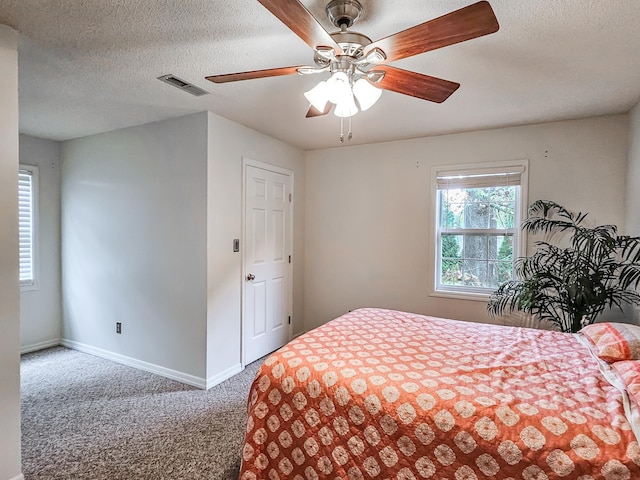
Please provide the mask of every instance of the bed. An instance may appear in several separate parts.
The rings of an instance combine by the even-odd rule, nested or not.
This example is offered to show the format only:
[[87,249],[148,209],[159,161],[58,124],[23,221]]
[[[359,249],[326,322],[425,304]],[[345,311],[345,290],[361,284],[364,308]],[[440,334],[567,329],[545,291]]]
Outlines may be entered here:
[[450,480],[497,479],[545,480],[558,478],[584,480],[640,480],[640,449],[634,430],[638,432],[635,405],[626,392],[622,372],[633,380],[635,365],[628,365],[619,375],[611,365],[600,358],[583,335],[449,320],[390,310],[359,308],[297,338],[267,358],[256,375],[248,400],[248,419],[242,456],[240,480],[275,479],[446,479]]

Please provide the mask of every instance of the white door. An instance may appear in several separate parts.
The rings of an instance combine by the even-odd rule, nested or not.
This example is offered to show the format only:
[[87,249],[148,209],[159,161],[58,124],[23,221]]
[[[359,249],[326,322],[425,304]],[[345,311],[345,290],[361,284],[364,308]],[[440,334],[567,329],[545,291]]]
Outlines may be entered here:
[[244,223],[243,302],[243,359],[245,365],[281,347],[290,339],[291,271],[291,197],[292,173],[284,171],[252,162],[252,164],[245,163],[244,189],[245,201]]

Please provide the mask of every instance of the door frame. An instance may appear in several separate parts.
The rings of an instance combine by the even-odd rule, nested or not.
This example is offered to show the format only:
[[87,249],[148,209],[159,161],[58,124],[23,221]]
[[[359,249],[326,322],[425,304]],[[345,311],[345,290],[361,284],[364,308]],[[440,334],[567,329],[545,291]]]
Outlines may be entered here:
[[[246,282],[245,280],[247,273],[245,252],[247,243],[246,236],[246,195],[247,167],[252,167],[275,173],[286,175],[290,177],[290,194],[291,194],[288,237],[289,251],[288,255],[291,255],[291,263],[288,264],[288,272],[289,280],[287,296],[288,298],[286,307],[288,311],[289,316],[293,317],[293,267],[295,260],[293,253],[293,239],[295,194],[294,193],[294,172],[291,170],[242,156],[242,182],[241,249],[241,335],[241,358],[242,368],[246,367],[245,324],[245,296]],[[287,324],[287,341],[291,341],[293,323]]]

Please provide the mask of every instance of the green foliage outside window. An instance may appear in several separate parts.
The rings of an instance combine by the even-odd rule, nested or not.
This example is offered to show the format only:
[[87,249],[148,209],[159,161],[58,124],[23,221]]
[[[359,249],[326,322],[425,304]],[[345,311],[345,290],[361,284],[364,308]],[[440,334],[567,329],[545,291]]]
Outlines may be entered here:
[[513,235],[506,231],[515,229],[516,186],[440,190],[440,227],[446,231],[440,235],[441,271],[440,284],[447,286],[467,286],[483,288],[495,288],[502,283],[511,279],[513,270]]

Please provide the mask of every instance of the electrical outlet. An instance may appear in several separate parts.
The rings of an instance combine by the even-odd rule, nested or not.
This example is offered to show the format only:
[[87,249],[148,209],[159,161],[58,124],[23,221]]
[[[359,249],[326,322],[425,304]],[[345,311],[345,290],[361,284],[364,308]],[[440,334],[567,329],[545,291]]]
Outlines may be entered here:
[[117,334],[121,334],[122,332],[122,327],[121,322],[116,322],[116,332]]

